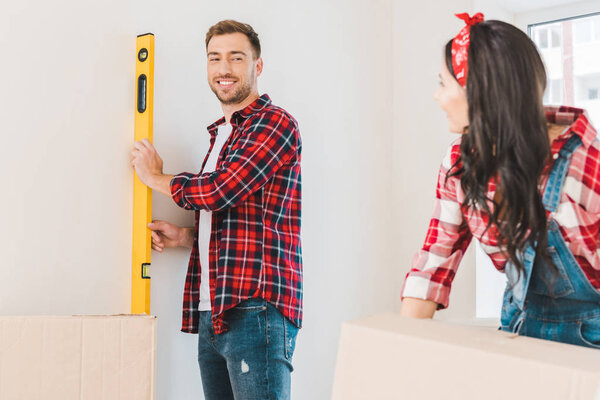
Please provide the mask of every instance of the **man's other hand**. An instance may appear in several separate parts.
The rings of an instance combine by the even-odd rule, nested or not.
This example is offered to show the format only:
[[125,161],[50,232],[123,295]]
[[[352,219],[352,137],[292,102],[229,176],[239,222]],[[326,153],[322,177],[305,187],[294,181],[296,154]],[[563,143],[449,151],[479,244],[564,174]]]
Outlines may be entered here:
[[148,224],[148,228],[152,230],[152,249],[162,252],[164,248],[177,247],[181,246],[191,248],[193,243],[193,232],[192,228],[183,228],[162,220],[154,220]]

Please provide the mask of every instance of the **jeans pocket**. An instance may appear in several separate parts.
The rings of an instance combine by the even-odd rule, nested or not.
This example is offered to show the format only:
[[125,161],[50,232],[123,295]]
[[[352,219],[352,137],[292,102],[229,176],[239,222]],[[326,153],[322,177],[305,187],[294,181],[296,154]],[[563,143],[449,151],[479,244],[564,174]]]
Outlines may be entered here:
[[226,311],[225,320],[228,327],[227,332],[224,332],[222,338],[227,338],[228,343],[236,343],[237,348],[241,347],[241,343],[259,343],[268,344],[268,310],[266,301],[258,298],[254,298],[242,302],[230,309]]
[[582,320],[578,323],[579,327],[578,326],[577,333],[578,337],[585,346],[600,349],[600,317],[591,318]]
[[290,322],[287,318],[283,317],[284,339],[284,346],[285,358],[289,361],[291,361],[293,357],[298,329],[294,324]]

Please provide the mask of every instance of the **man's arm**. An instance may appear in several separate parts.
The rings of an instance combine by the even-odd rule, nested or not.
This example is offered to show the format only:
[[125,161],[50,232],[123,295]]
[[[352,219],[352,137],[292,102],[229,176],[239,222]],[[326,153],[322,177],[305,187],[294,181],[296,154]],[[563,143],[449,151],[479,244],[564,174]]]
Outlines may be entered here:
[[163,162],[151,143],[146,139],[135,143],[131,162],[141,181],[149,187],[172,198],[177,204],[186,209],[216,211],[236,206],[254,192],[260,189],[298,150],[299,140],[296,122],[285,113],[277,111],[266,115],[246,133],[241,137],[231,151],[228,160],[223,167],[212,173],[198,174],[183,173],[176,175],[163,174]]
[[174,175],[162,174],[153,176],[152,177],[147,185],[152,189],[161,193],[171,198],[171,194],[170,185],[171,181],[174,177]]
[[237,206],[250,195],[258,190],[284,165],[299,152],[299,139],[297,127],[295,121],[286,114],[279,111],[273,111],[266,114],[246,132],[244,132],[234,145],[226,160],[219,169],[212,173],[198,174],[181,173],[175,176],[171,184],[171,193],[174,201],[181,207],[187,209],[217,211]]
[[194,240],[194,227],[189,227],[185,228],[181,228],[183,229],[183,238],[181,242],[180,241],[180,246],[185,247],[191,249],[193,248]]

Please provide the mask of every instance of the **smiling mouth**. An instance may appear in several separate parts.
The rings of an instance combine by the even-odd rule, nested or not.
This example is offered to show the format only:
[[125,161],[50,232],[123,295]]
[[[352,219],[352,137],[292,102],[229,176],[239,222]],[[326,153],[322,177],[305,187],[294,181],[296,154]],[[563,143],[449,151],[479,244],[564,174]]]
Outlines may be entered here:
[[216,81],[219,86],[223,88],[228,88],[232,86],[232,85],[236,83],[236,81],[231,79],[219,79]]

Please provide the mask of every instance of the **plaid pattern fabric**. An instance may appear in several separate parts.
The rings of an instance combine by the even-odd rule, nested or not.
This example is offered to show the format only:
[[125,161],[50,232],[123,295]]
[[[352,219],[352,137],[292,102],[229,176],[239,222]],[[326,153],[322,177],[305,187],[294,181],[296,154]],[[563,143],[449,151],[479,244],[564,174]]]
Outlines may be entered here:
[[[302,317],[302,261],[300,235],[301,201],[301,141],[296,121],[284,110],[272,104],[269,96],[265,94],[243,110],[234,113],[231,119],[232,132],[221,153],[215,172],[202,174],[180,173],[171,180],[172,199],[183,209],[212,211],[212,230],[209,249],[209,266],[201,266],[198,250],[198,233],[199,211],[195,214],[195,236],[184,287],[182,332],[197,333],[200,274],[201,267],[209,267],[212,319],[216,334],[227,330],[226,311],[249,298],[260,297],[272,303],[282,314],[300,328]],[[207,128],[211,136],[210,148],[203,164],[202,169],[214,144],[218,128],[226,120],[222,118]]]
[[[463,210],[461,205],[464,199],[459,177],[450,177],[445,187],[444,182],[449,168],[460,156],[460,137],[450,147],[439,170],[435,206],[423,247],[414,256],[411,269],[407,275],[402,290],[402,296],[430,300],[438,303],[440,309],[448,306],[451,285],[460,262],[472,238],[477,238],[497,269],[503,272],[507,259],[503,254],[496,238],[498,229],[491,228],[485,233],[489,215],[472,207]],[[561,195],[560,204],[555,213],[548,216],[555,219],[567,244],[589,281],[596,289],[600,290],[600,142],[583,109],[564,107],[546,107],[546,117],[549,122],[571,126],[568,130],[552,142],[551,150],[553,157],[545,168],[548,173],[554,158],[571,135],[579,135],[583,144],[574,152]],[[488,183],[488,198],[494,198],[497,183],[493,180]]]

